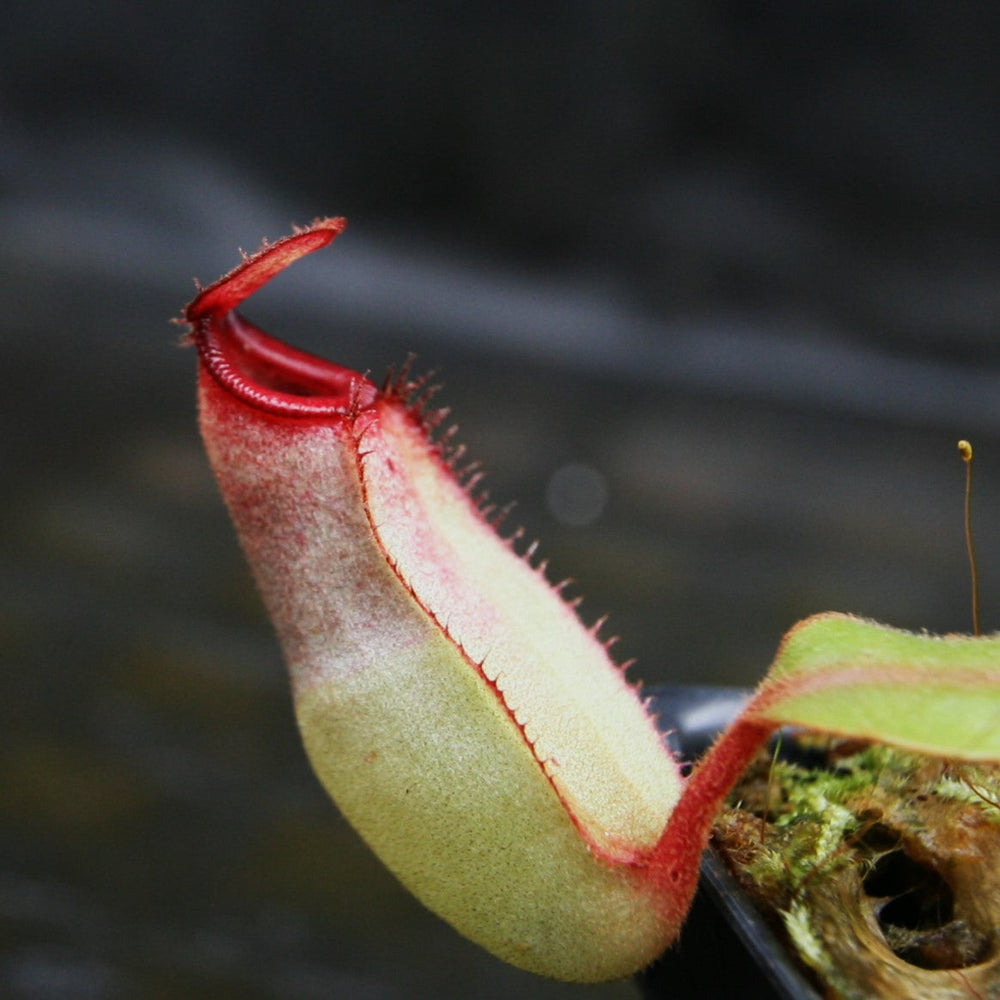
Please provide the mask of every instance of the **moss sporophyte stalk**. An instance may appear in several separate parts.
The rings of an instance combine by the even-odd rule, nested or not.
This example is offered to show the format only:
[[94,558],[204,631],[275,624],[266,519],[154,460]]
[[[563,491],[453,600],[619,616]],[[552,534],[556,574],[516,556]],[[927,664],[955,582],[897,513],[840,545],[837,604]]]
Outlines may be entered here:
[[[969,762],[1000,760],[1000,639],[914,635],[846,615],[821,613],[789,631],[756,695],[686,778],[635,687],[612,660],[597,627],[585,627],[516,533],[503,538],[443,427],[445,411],[430,408],[425,384],[404,372],[379,387],[361,374],[292,347],[264,333],[236,311],[246,298],[300,257],[327,245],[344,230],[344,219],[322,219],[251,256],[196,296],[184,313],[199,359],[199,416],[206,450],[285,654],[302,740],[315,771],[345,816],[405,886],[456,929],[506,961],[542,975],[583,982],[627,976],[654,960],[678,935],[697,885],[699,862],[719,808],[746,766],[778,727],[791,725]],[[838,865],[849,841],[894,836],[903,819],[888,800],[884,776],[853,799],[829,777],[788,793],[802,811],[824,817],[811,840],[788,843],[780,855],[747,858],[758,868],[789,866],[801,876],[785,907],[789,924],[819,965],[829,948],[804,904],[803,886],[823,884],[811,872]],[[958,811],[963,823],[988,812],[984,801],[964,801],[943,770],[932,802]],[[958,910],[968,932],[954,930],[956,954],[978,954],[983,916]],[[796,825],[775,820],[775,838],[789,836]],[[844,767],[863,786],[872,768]]]

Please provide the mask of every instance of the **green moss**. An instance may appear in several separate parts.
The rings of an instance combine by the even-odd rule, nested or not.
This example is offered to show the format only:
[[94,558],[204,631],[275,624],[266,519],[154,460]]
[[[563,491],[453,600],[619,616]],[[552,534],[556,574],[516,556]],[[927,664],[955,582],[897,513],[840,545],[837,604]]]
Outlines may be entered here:
[[914,995],[930,998],[951,996],[957,969],[983,996],[1000,997],[1000,830],[1000,769],[984,765],[957,764],[874,744],[859,744],[806,736],[796,741],[797,764],[762,754],[749,769],[715,824],[715,842],[741,884],[829,996],[844,998]]

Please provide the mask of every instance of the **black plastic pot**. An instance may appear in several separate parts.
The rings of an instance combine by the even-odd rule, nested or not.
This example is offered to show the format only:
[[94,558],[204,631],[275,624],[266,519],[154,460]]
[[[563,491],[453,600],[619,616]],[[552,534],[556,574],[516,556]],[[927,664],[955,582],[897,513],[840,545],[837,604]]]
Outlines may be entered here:
[[[738,997],[742,1000],[820,1000],[820,995],[804,976],[782,942],[733,879],[715,851],[710,848],[703,857],[699,890],[679,941],[656,964],[635,978],[646,997],[685,1000]],[[660,725],[683,760],[696,760],[740,708],[749,694],[740,688],[672,686],[656,688],[651,692]]]

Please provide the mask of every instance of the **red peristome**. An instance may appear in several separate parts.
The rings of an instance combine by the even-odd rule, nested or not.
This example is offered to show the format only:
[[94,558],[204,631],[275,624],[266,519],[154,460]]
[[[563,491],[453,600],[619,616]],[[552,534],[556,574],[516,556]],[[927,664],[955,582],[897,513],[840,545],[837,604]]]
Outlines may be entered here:
[[295,348],[268,335],[234,311],[237,306],[295,260],[329,244],[347,226],[344,218],[318,220],[310,227],[261,250],[197,295],[184,312],[191,329],[191,337],[208,372],[221,386],[248,405],[277,416],[301,418],[341,417],[372,404],[378,394],[375,386],[356,372]]
[[208,316],[192,328],[191,337],[209,374],[226,390],[246,404],[275,416],[298,418],[344,417],[372,404],[377,396],[377,388],[360,374],[316,356],[296,349],[268,335],[234,311],[222,316]]

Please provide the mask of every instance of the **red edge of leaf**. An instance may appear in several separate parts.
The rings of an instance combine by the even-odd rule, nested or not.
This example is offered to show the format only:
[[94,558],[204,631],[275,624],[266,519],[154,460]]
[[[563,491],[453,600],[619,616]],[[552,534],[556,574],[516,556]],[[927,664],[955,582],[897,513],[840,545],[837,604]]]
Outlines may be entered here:
[[341,418],[371,404],[378,391],[361,375],[269,336],[235,312],[238,305],[298,259],[330,244],[346,228],[346,218],[322,218],[271,245],[265,242],[259,251],[203,290],[185,307],[184,318],[190,327],[190,340],[198,351],[206,371],[224,389],[248,405],[274,416],[301,419]]

